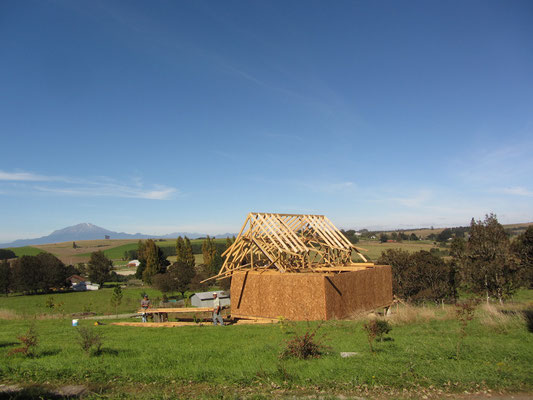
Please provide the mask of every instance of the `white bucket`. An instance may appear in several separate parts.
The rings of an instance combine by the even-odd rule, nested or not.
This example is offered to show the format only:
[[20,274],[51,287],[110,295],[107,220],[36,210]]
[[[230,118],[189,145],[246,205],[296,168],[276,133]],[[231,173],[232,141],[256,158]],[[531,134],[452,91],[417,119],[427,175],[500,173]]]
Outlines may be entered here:
[[78,327],[78,319],[73,319],[72,322],[72,326],[76,327],[77,325]]

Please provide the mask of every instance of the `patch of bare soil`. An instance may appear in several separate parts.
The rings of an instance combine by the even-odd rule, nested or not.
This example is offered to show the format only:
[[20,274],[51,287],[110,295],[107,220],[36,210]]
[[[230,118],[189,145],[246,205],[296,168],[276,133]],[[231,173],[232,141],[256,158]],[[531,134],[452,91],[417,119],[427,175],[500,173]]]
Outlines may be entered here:
[[137,240],[131,239],[117,239],[115,240],[111,239],[107,240],[103,239],[99,240],[75,241],[77,248],[73,248],[73,242],[66,242],[50,244],[38,245],[32,246],[56,255],[59,258],[66,264],[75,264],[81,262],[86,262],[89,260],[89,256],[80,256],[80,255],[97,251],[102,251],[121,246],[128,243],[137,242]]

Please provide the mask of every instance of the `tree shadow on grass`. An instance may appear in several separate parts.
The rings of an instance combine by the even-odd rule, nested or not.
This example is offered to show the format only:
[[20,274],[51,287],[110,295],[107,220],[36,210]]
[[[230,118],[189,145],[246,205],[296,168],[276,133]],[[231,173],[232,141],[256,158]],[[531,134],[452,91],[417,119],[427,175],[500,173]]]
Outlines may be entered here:
[[65,396],[54,392],[42,387],[35,386],[19,389],[9,390],[11,391],[0,392],[0,400],[6,399],[15,400],[45,399],[52,399],[50,400],[60,399],[75,398],[79,396]]
[[117,356],[119,355],[119,351],[117,350],[105,348],[104,348],[100,350],[99,354],[100,356],[105,355],[113,356]]
[[61,351],[61,349],[48,349],[50,350],[46,350],[39,352],[37,356],[39,357],[43,357],[52,356],[59,354]]
[[527,328],[530,333],[533,333],[533,309],[527,309],[529,310],[524,310],[523,312],[526,322]]
[[0,348],[10,347],[15,345],[19,345],[21,343],[17,342],[0,342]]

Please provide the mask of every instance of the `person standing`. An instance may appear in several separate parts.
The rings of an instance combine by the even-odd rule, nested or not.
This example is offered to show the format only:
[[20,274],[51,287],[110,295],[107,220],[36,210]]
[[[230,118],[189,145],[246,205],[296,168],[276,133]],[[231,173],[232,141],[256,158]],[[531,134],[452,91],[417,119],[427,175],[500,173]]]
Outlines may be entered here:
[[145,294],[143,299],[141,302],[141,308],[143,312],[142,315],[142,322],[146,323],[147,321],[147,312],[146,312],[151,306],[151,302],[149,299],[147,294]]
[[213,323],[216,327],[217,323],[217,322],[222,326],[224,326],[223,317],[222,319],[221,313],[221,309],[220,300],[217,295],[217,293],[213,293],[213,307],[214,305],[213,312]]

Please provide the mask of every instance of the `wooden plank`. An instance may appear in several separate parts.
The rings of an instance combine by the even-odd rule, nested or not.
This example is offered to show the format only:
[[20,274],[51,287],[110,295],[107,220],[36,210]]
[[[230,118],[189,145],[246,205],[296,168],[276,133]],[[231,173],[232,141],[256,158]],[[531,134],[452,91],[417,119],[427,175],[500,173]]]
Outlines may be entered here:
[[341,272],[345,271],[349,272],[350,271],[357,271],[369,269],[369,268],[373,268],[373,264],[372,266],[364,266],[358,267],[346,266],[318,267],[314,268],[315,271],[320,272]]
[[144,310],[140,310],[136,313],[189,313],[208,312],[212,312],[214,308],[206,307],[197,307],[195,308],[191,307],[189,308],[150,308],[145,311]]

